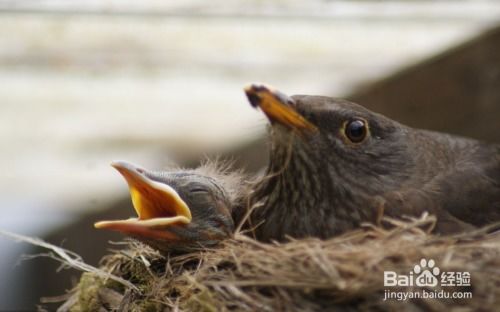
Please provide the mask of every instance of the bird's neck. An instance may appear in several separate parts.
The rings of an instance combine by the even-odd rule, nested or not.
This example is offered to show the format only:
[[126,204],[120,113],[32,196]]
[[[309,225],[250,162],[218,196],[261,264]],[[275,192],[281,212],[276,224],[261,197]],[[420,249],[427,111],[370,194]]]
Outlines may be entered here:
[[287,235],[294,237],[314,236],[319,237],[328,237],[345,231],[356,226],[366,218],[365,213],[359,209],[358,199],[362,199],[363,194],[353,194],[351,189],[345,187],[338,181],[333,181],[333,177],[329,172],[335,168],[329,168],[328,162],[318,163],[319,159],[312,159],[305,153],[299,152],[287,155],[286,160],[280,155],[271,158],[267,173],[257,184],[251,202],[254,208],[251,220],[254,226],[262,222],[256,229],[256,235],[259,239],[268,240],[273,239],[282,240]]

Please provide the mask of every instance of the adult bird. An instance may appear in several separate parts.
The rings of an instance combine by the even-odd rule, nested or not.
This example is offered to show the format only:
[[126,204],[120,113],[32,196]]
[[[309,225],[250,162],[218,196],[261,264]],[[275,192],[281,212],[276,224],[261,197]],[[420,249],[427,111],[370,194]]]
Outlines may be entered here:
[[437,216],[436,231],[443,233],[451,233],[483,225],[500,219],[500,146],[441,133],[411,128],[346,100],[322,96],[295,95],[290,97],[268,86],[255,84],[246,88],[246,94],[252,106],[260,108],[270,121],[270,156],[267,172],[256,185],[250,197],[250,202],[253,210],[249,219],[257,238],[263,240],[283,240],[287,235],[298,238],[310,236],[329,237],[357,227],[363,222],[376,222],[381,213],[395,217],[406,215],[418,216],[426,211]]
[[94,224],[96,228],[118,231],[139,240],[163,253],[188,251],[195,249],[214,246],[220,241],[233,236],[234,224],[231,216],[232,208],[238,205],[239,190],[242,184],[241,177],[238,172],[229,173],[226,169],[218,167],[212,163],[207,163],[194,170],[169,170],[151,171],[126,162],[120,161],[111,164],[125,179],[128,184],[133,206],[138,216],[123,220],[100,221]]

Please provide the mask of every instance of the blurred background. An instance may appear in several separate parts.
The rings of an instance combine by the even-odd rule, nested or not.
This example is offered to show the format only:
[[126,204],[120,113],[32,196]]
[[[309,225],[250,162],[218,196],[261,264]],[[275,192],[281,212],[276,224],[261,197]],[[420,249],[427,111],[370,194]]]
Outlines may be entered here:
[[[134,216],[125,182],[108,164],[121,158],[154,170],[172,162],[194,167],[204,155],[236,156],[239,165],[251,172],[266,164],[265,119],[247,104],[241,88],[252,82],[266,82],[289,94],[318,94],[348,98],[409,125],[454,133],[493,142],[500,142],[500,26],[500,1],[296,1],[292,0],[174,1],[145,0],[141,1],[13,1],[0,1],[0,210],[0,229],[38,237],[76,252],[87,262],[94,265],[121,236],[94,230],[93,223],[100,219]],[[0,236],[0,310],[34,310],[40,298],[61,295],[78,281],[79,272],[64,270],[56,273],[59,264],[44,258],[19,262],[22,255],[41,253],[37,249]]]

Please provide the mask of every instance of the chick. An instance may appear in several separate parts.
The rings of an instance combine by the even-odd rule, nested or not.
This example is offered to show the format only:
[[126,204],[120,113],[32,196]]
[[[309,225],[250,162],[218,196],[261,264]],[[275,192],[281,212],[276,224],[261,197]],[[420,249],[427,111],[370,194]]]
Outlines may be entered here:
[[221,170],[212,164],[207,164],[195,170],[163,171],[150,171],[132,164],[120,161],[112,163],[113,167],[118,170],[128,183],[133,206],[138,216],[124,220],[101,221],[94,224],[96,228],[117,231],[134,238],[164,253],[180,251],[187,251],[199,248],[214,246],[220,241],[232,236],[234,229],[234,224],[231,213],[238,200],[238,188],[242,185],[241,176],[235,172],[228,174],[226,170]]

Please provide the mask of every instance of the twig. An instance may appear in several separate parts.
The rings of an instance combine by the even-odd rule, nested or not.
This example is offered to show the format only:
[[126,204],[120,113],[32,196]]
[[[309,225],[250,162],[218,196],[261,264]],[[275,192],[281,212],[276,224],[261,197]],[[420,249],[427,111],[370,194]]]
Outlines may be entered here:
[[87,272],[91,272],[102,278],[107,278],[115,281],[123,285],[140,293],[140,290],[134,285],[128,281],[112,274],[85,263],[79,255],[73,252],[46,242],[38,238],[35,238],[22,235],[3,230],[0,230],[0,234],[11,238],[50,250],[56,254],[53,258],[73,268]]

